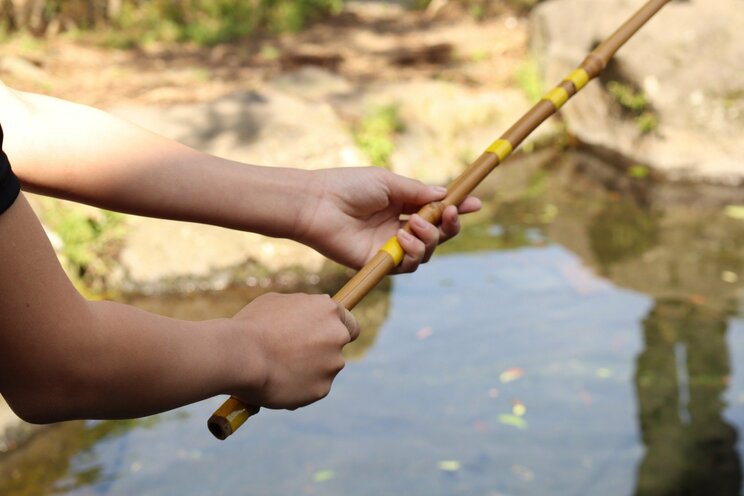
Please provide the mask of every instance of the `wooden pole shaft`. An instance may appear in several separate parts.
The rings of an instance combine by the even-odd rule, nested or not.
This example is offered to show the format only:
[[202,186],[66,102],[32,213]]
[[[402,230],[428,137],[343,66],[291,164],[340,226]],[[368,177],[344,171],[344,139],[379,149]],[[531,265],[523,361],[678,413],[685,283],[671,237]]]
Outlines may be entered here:
[[[543,122],[552,115],[591,80],[598,76],[621,46],[629,39],[670,0],[650,0],[614,33],[589,54],[579,67],[549,92],[497,140],[458,177],[449,186],[445,199],[426,205],[418,212],[421,217],[436,225],[440,225],[442,213],[448,205],[460,205],[477,186],[491,172]],[[387,275],[399,264],[403,257],[403,251],[394,236],[372,259],[333,296],[334,300],[349,310],[353,308]],[[220,439],[226,439],[249,418],[259,411],[258,407],[247,406],[235,397],[231,397],[209,418],[208,425],[211,432]],[[412,231],[407,223],[404,229]]]

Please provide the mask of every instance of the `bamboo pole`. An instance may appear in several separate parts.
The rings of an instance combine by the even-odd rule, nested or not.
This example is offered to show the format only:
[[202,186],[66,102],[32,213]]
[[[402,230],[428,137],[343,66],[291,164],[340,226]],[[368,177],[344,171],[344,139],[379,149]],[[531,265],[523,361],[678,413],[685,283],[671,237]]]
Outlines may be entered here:
[[[670,0],[649,0],[631,18],[587,56],[580,66],[565,78],[499,138],[458,177],[448,187],[448,193],[443,200],[425,205],[417,214],[437,226],[440,222],[443,210],[448,206],[460,204],[490,172],[505,160],[538,126],[559,109],[591,80],[597,77],[617,51],[623,45]],[[403,260],[404,252],[394,235],[368,263],[333,296],[334,300],[350,310]],[[249,418],[258,412],[260,408],[245,405],[237,398],[231,397],[209,418],[208,429],[219,439],[226,439]],[[410,225],[403,227],[411,233]]]

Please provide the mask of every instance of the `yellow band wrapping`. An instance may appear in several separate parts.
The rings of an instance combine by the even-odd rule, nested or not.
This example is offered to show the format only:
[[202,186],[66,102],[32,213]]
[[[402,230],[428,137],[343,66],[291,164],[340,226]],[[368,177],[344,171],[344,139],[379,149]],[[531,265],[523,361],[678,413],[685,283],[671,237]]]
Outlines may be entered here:
[[400,264],[403,259],[404,255],[404,251],[401,246],[396,236],[392,236],[381,248],[380,251],[383,251],[389,254],[392,258],[396,266]]
[[510,142],[506,140],[502,139],[497,139],[485,152],[496,154],[502,162],[508,156],[513,152],[513,148]]
[[569,81],[572,82],[577,91],[581,90],[589,81],[589,76],[587,72],[583,68],[579,68],[575,70],[565,78],[565,81]]
[[251,415],[251,413],[244,409],[241,409],[230,413],[226,418],[229,423],[231,427],[233,432],[237,430]]
[[560,108],[565,104],[569,97],[568,93],[564,88],[560,87],[556,87],[545,95],[542,100],[547,100],[552,102],[556,109],[556,110]]

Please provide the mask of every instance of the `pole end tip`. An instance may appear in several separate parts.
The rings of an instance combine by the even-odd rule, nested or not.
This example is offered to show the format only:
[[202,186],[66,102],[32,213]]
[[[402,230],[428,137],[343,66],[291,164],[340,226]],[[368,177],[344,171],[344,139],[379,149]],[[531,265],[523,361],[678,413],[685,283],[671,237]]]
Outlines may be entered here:
[[220,440],[224,440],[228,437],[233,434],[233,430],[231,424],[225,417],[219,416],[215,414],[210,417],[207,424],[209,430],[216,438]]

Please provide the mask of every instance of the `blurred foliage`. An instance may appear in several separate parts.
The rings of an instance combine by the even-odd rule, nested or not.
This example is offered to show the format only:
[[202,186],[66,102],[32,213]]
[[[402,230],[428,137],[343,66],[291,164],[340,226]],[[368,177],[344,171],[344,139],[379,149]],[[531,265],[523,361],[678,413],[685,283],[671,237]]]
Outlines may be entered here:
[[62,31],[80,32],[98,29],[106,32],[105,42],[113,47],[127,48],[153,41],[178,42],[192,42],[202,45],[212,45],[233,40],[248,35],[261,32],[275,32],[298,31],[312,21],[324,15],[338,13],[344,4],[342,0],[85,0],[0,0],[0,32],[27,31],[40,35]]
[[530,58],[523,62],[516,71],[514,76],[518,85],[528,98],[531,103],[535,103],[541,99],[543,92],[543,82],[541,78],[538,66],[534,59]]
[[63,265],[77,287],[87,292],[100,293],[106,289],[102,279],[115,264],[126,232],[125,217],[121,214],[86,206],[69,203],[47,198],[40,198],[39,202],[41,209],[40,213],[45,225],[59,237],[60,245],[58,249]]
[[372,164],[386,168],[390,167],[389,160],[395,148],[393,139],[396,134],[403,131],[404,126],[399,114],[399,108],[393,104],[371,108],[364,117],[354,127],[353,132],[356,143]]
[[[480,19],[495,11],[500,11],[505,7],[519,10],[524,12],[528,11],[545,0],[503,0],[499,1],[485,0],[449,0],[449,3],[457,4],[470,14],[474,19]],[[427,8],[437,0],[414,0],[413,3],[414,8],[423,10]]]
[[609,93],[625,112],[633,117],[638,128],[641,133],[646,134],[654,131],[658,126],[658,118],[651,108],[647,97],[643,91],[632,87],[631,85],[617,81],[609,81],[606,86]]

